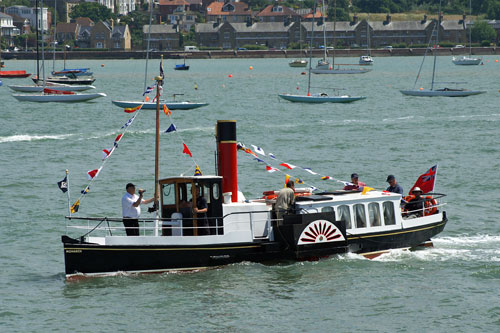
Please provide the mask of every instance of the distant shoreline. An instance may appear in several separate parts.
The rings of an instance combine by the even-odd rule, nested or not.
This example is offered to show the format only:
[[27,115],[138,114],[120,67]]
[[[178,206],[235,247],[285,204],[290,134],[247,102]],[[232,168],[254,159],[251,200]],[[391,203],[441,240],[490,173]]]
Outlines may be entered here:
[[[247,50],[243,51],[223,50],[185,52],[181,51],[154,51],[150,52],[150,59],[159,59],[162,54],[165,59],[182,59],[185,53],[187,59],[219,59],[242,58],[305,58],[309,57],[309,50],[291,50]],[[66,53],[66,60],[87,59],[145,59],[147,51],[77,51],[73,50]],[[374,49],[370,51],[371,55],[375,57],[408,56],[424,56],[426,48],[394,48],[392,49]],[[23,60],[32,60],[37,58],[35,52],[2,52],[2,60],[16,59]],[[335,56],[342,57],[357,57],[368,54],[366,49],[339,49],[335,51]],[[442,47],[437,50],[439,56],[448,56],[468,54],[469,48],[448,48]],[[494,47],[478,47],[472,48],[472,55],[500,55],[500,48]],[[316,49],[312,52],[314,57],[323,57],[324,50]],[[64,59],[64,54],[61,50],[56,53],[56,59],[60,60]],[[45,53],[45,59],[52,59],[53,55],[52,51],[47,50]],[[333,56],[333,50],[327,51],[329,57]],[[432,55],[434,51],[429,49],[428,55]]]

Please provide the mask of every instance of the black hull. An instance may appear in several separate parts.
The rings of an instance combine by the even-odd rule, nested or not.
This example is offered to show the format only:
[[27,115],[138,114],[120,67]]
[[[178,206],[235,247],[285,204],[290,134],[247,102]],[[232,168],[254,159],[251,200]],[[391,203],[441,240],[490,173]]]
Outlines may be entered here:
[[[272,242],[225,244],[182,246],[106,246],[95,244],[83,243],[78,240],[63,236],[66,275],[70,276],[81,273],[88,275],[103,275],[116,272],[145,273],[150,272],[163,272],[173,270],[193,270],[224,265],[246,261],[255,262],[264,262],[286,260],[301,260],[316,259],[346,252],[363,253],[382,251],[391,249],[415,247],[423,243],[443,230],[447,221],[445,214],[442,221],[422,227],[418,227],[404,230],[367,234],[360,236],[348,236],[346,241],[296,245],[298,237],[308,224],[310,219],[301,223],[292,222],[284,226],[280,226],[276,241]],[[334,223],[345,237],[345,228],[338,222]]]

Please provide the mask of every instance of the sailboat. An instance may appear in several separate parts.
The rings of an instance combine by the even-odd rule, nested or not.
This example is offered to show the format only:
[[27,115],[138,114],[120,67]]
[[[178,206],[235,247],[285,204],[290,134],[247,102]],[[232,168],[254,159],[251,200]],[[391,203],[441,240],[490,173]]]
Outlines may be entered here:
[[[314,16],[313,14],[312,25],[312,31],[310,43],[310,53],[308,75],[308,88],[307,95],[300,95],[284,93],[277,95],[281,98],[287,100],[291,102],[314,103],[346,103],[353,102],[359,100],[365,99],[367,97],[361,96],[340,95],[330,96],[324,92],[319,93],[311,94],[310,90],[311,88],[311,74],[312,70],[311,66],[312,60],[313,40],[314,32]],[[312,12],[315,13],[316,9]]]
[[[455,57],[455,56],[452,58],[452,62],[456,65],[478,65],[482,62],[482,58],[472,56],[472,40],[471,36],[472,26],[472,21],[470,21],[469,24],[469,55],[464,55],[460,57]],[[472,15],[471,0],[469,2],[470,14],[470,18]]]
[[[437,48],[439,45],[439,28],[441,25],[441,0],[440,2],[438,15],[438,19],[431,34],[431,37],[429,41],[429,45],[432,45],[432,40],[435,35],[435,47],[436,47],[433,51],[434,57],[432,77],[432,80],[430,89],[426,89],[422,88],[416,89],[416,85],[420,77],[420,73],[427,53],[428,47],[425,53],[414,83],[413,89],[409,90],[399,90],[402,94],[411,96],[426,97],[442,96],[449,97],[463,97],[485,93],[485,91],[470,90],[462,88],[447,88],[449,87],[435,89],[435,84],[437,83],[435,79],[437,56]],[[458,82],[452,82],[451,83],[458,84]],[[443,82],[444,83],[450,83],[450,82]]]
[[[333,47],[332,61],[331,65],[326,59],[326,35],[324,31],[325,45],[325,52],[324,59],[321,59],[316,67],[310,71],[315,74],[359,74],[366,73],[371,71],[371,69],[365,68],[356,68],[351,64],[336,64],[335,68],[335,58],[336,36],[336,0],[334,2],[334,18],[333,39],[334,49]],[[352,66],[348,68],[339,66]],[[326,22],[322,23],[326,25]],[[326,26],[323,28],[326,29]]]
[[[39,102],[76,102],[87,101],[106,96],[104,93],[92,93],[78,94],[67,89],[69,88],[65,86],[61,90],[57,89],[57,86],[51,86],[48,88],[46,80],[38,80],[34,83],[42,83],[41,91],[39,87],[28,87],[16,86],[10,88],[14,90],[26,92],[38,92],[34,94],[12,94],[13,97],[20,101]],[[42,76],[45,77],[45,61],[44,42],[42,42]],[[38,22],[37,24],[37,79],[39,76],[39,63],[38,40]],[[36,2],[36,11],[38,8],[38,0]],[[40,7],[43,8],[43,0],[42,0]],[[43,28],[43,15],[41,25]],[[43,29],[42,32],[42,41],[44,40],[43,35]]]
[[[306,67],[308,63],[308,61],[303,59],[296,59],[292,61],[289,64],[290,67]],[[302,57],[302,25],[300,21],[299,22],[299,40],[300,54]]]
[[184,63],[182,64],[176,64],[174,68],[174,70],[189,70],[190,66],[188,65],[186,65],[186,54],[183,55]]
[[[186,101],[175,101],[175,96],[184,94],[173,94],[174,100],[170,101],[161,99],[159,102],[164,105],[171,110],[178,110],[180,109],[184,110],[193,109],[201,107],[208,105],[208,103],[201,103]],[[155,109],[158,101],[148,102],[150,101],[118,100],[113,100],[111,104],[124,108],[135,108],[142,105],[141,109]],[[146,60],[144,80],[144,95],[152,91],[153,87],[146,87],[148,69],[148,65],[150,48],[152,17],[153,6],[151,6],[150,16],[148,30]],[[162,59],[160,65],[162,76],[163,74],[163,54],[160,59]],[[150,98],[146,98],[147,100]]]
[[373,65],[373,58],[371,57],[370,48],[370,24],[369,26],[368,20],[366,20],[367,28],[366,35],[367,33],[367,55],[361,55],[359,60],[359,64],[362,65]]

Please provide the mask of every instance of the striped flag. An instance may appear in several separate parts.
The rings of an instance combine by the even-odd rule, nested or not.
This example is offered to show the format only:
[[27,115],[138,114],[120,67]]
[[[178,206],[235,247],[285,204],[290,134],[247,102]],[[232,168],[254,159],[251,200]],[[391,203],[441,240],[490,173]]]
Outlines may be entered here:
[[266,156],[266,155],[263,149],[257,146],[253,145],[252,146],[255,152],[261,155]]
[[152,87],[147,87],[144,93],[143,94],[144,97],[147,93],[148,94],[154,90],[154,86],[150,86]]
[[115,138],[114,143],[114,147],[118,147],[117,146],[123,135],[124,134],[120,134]]
[[269,153],[268,156],[273,159],[276,159],[275,155],[271,153]]
[[138,105],[140,106],[129,108],[125,108],[124,111],[126,113],[131,113],[135,112],[141,108],[142,106],[143,105]]
[[194,171],[194,176],[202,176],[202,174],[201,170],[198,165],[196,165],[195,172]]
[[302,169],[311,174],[316,175],[317,175],[317,173],[312,171],[310,168],[302,168]]
[[297,167],[296,166],[291,164],[285,163],[284,162],[279,165],[285,167],[289,169],[293,169]]
[[266,170],[271,173],[278,171],[279,171],[278,169],[268,166],[266,166]]
[[172,113],[169,109],[164,103],[162,107],[163,109],[163,110],[166,115],[166,116],[170,116]]
[[70,212],[73,213],[74,213],[78,212],[79,206],[79,200],[77,200],[70,208]]
[[295,183],[300,184],[304,184],[304,183],[300,178],[296,178],[295,181]]

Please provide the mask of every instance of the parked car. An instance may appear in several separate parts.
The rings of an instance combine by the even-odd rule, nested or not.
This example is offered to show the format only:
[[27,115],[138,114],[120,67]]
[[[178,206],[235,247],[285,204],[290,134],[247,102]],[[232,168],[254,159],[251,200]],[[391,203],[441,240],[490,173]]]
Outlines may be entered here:
[[465,48],[465,46],[463,45],[455,45],[454,48]]
[[390,45],[387,46],[385,46],[384,49],[391,50],[394,48]]
[[237,51],[245,51],[249,49],[243,47],[239,47],[238,49],[237,47]]

